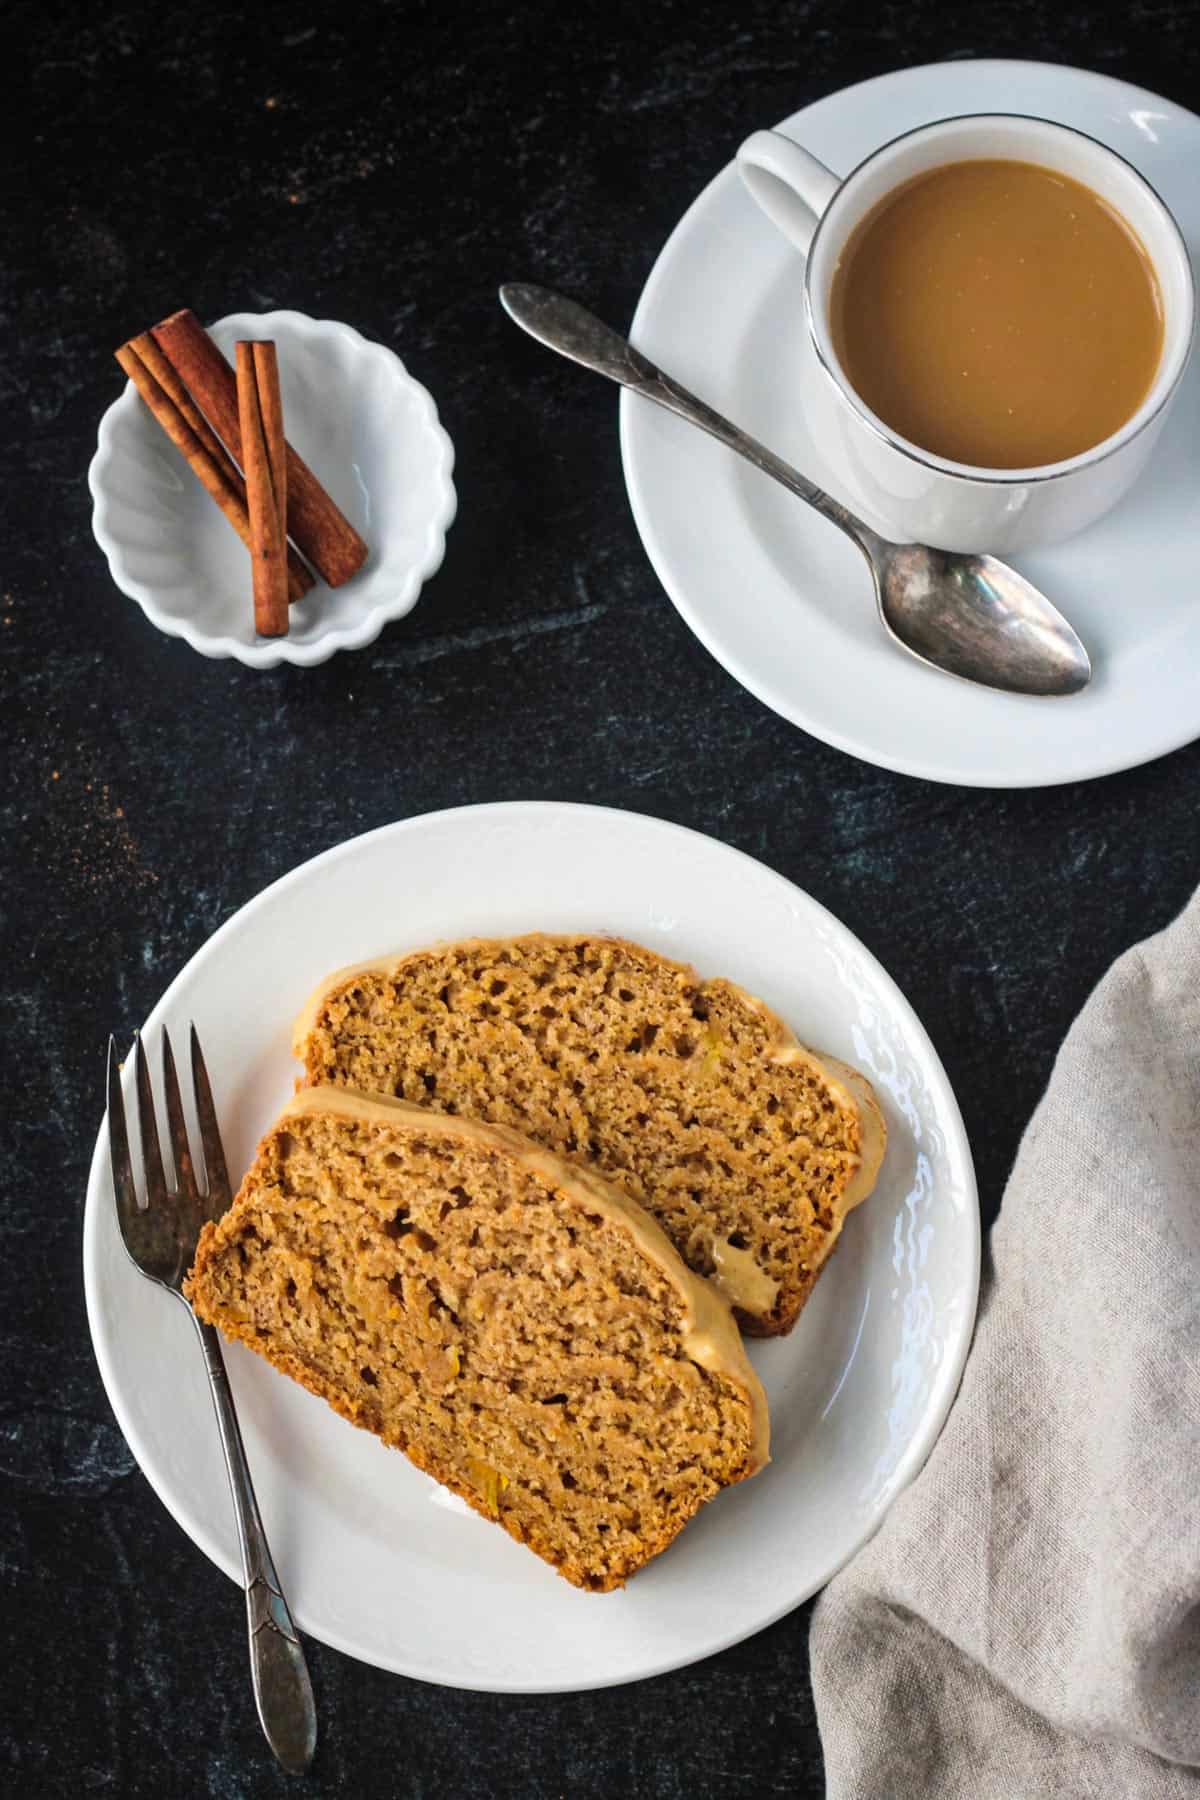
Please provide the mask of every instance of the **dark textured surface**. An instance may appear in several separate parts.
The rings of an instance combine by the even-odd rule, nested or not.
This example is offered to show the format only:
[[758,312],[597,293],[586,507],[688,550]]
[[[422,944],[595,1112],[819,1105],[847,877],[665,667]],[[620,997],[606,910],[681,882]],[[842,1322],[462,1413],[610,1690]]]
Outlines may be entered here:
[[[417,811],[495,798],[552,797],[626,805],[715,833],[796,879],[861,935],[910,994],[962,1099],[988,1218],[1067,1022],[1113,955],[1175,913],[1196,881],[1198,746],[1141,771],[1082,787],[1010,794],[940,788],[861,766],[786,726],[738,689],[687,633],[646,565],[622,491],[612,395],[521,340],[493,302],[501,278],[533,277],[572,289],[623,323],[670,225],[748,131],[856,78],[949,55],[1016,54],[1089,64],[1192,103],[1200,83],[1200,24],[1193,0],[1105,10],[1033,0],[919,1],[871,8],[702,0],[607,8],[263,5],[250,13],[215,0],[209,9],[109,10],[17,5],[7,11],[8,103],[32,162],[6,166],[3,597],[6,1101],[4,1108],[0,1329],[3,1333],[0,1783],[6,1793],[268,1795],[287,1785],[264,1755],[246,1684],[241,1597],[184,1538],[146,1486],[111,1418],[89,1348],[79,1270],[83,1192],[109,1028],[129,1032],[208,933],[273,876],[350,834]],[[166,640],[113,587],[91,536],[84,474],[100,414],[119,389],[111,347],[182,302],[204,315],[287,304],[393,343],[434,394],[456,446],[460,511],[443,568],[416,611],[370,649],[310,671],[253,672]],[[823,1789],[801,1611],[745,1645],[697,1667],[628,1690],[520,1701],[426,1689],[312,1647],[323,1740],[310,1792],[422,1796],[819,1795]]]

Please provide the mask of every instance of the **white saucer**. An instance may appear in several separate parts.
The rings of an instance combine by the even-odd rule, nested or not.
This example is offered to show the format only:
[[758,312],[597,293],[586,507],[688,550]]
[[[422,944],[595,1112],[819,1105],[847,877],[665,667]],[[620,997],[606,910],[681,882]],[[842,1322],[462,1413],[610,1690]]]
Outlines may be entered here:
[[[817,903],[762,865],[710,839],[646,817],[582,806],[521,804],[469,808],[409,820],[346,843],[285,876],[229,920],[179,974],[146,1022],[152,1052],[163,1023],[182,1041],[193,1018],[206,1048],[231,1171],[238,1176],[294,1083],[288,1029],[313,983],[335,966],[446,937],[545,929],[610,929],[739,981],[774,1004],[803,1037],[867,1071],[888,1116],[889,1144],[878,1188],[857,1211],[792,1336],[751,1346],[772,1410],[772,1463],[757,1478],[715,1499],[668,1551],[616,1595],[583,1594],[408,1463],[238,1345],[228,1350],[229,1371],[271,1545],[301,1629],[350,1654],[406,1675],[473,1689],[530,1693],[595,1687],[649,1676],[713,1653],[770,1623],[813,1593],[862,1545],[929,1454],[957,1388],[974,1321],[981,1240],[973,1170],[958,1108],[937,1055],[901,992],[853,936]],[[241,1572],[233,1519],[201,1357],[183,1308],[133,1270],[119,1244],[103,1129],[92,1161],[84,1233],[84,1280],[95,1352],[116,1416],[150,1484],[195,1543],[233,1579]]]
[[[637,526],[659,578],[690,628],[733,676],[774,711],[834,746],[881,766],[936,780],[982,786],[1038,786],[1097,776],[1145,762],[1200,736],[1200,614],[1194,561],[1200,549],[1200,359],[1194,359],[1175,412],[1144,478],[1110,516],[1068,543],[1014,560],[1068,616],[1090,648],[1096,674],[1086,694],[1065,701],[1003,696],[927,670],[889,642],[876,622],[867,572],[858,551],[828,524],[717,443],[638,396],[621,394],[621,446]],[[732,163],[707,186],[668,239],[644,291],[630,335],[661,366],[853,507],[855,495],[837,488],[806,428],[804,394],[822,378],[803,327],[800,262],[744,192]],[[1110,78],[1050,65],[999,61],[953,62],[886,75],[815,102],[778,127],[840,172],[898,133],[943,116],[984,111],[1028,112],[1080,128],[1122,153],[1142,171],[1175,213],[1195,257],[1200,240],[1200,118],[1165,100]]]

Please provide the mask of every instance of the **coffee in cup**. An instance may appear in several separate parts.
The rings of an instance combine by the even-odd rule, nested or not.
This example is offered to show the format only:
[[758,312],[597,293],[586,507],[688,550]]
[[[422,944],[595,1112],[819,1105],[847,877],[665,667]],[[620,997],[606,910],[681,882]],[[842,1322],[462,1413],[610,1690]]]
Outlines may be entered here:
[[1131,225],[1091,188],[1051,168],[1016,160],[976,159],[949,162],[903,183],[879,201],[850,234],[834,271],[830,299],[833,344],[849,382],[874,414],[906,439],[953,462],[991,468],[1024,468],[1054,464],[1083,453],[1115,433],[1137,411],[1153,383],[1163,347],[1162,300],[1153,265]]
[[817,366],[794,397],[825,460],[826,485],[884,537],[956,551],[1015,552],[1068,537],[1101,517],[1125,493],[1147,462],[1180,389],[1194,334],[1194,284],[1189,256],[1177,223],[1145,179],[1115,151],[1069,126],[1021,115],[985,114],[943,120],[911,130],[875,150],[843,179],[779,131],[757,131],[739,148],[737,166],[746,188],[768,219],[805,259],[795,287],[797,329],[807,326]]

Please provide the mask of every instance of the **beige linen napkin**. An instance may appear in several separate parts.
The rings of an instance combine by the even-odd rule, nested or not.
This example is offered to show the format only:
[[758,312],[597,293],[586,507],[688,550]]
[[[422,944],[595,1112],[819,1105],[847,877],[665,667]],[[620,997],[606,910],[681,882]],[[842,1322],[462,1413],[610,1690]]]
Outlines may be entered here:
[[831,1800],[1028,1800],[1039,1796],[1161,1800],[1200,1792],[1200,1499],[1200,894],[1168,929],[1122,957],[1097,988],[1068,1036],[1018,1155],[991,1241],[990,1271],[960,1395],[925,1471],[899,1499],[874,1541],[828,1588],[813,1617],[812,1675]]

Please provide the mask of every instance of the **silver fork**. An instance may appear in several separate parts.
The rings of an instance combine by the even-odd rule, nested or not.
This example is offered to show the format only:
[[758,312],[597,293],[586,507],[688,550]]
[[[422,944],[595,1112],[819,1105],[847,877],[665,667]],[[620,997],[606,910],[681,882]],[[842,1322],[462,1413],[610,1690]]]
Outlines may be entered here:
[[203,1224],[228,1209],[231,1193],[209,1079],[194,1025],[190,1033],[191,1066],[207,1191],[202,1194],[192,1159],[173,1053],[166,1028],[162,1032],[162,1078],[175,1179],[175,1190],[168,1189],[161,1155],[149,1071],[140,1034],[135,1041],[135,1065],[145,1202],[140,1205],[133,1176],[116,1044],[110,1036],[107,1075],[109,1145],[117,1215],[125,1251],[139,1271],[182,1301],[196,1327],[205,1359],[233,1499],[243,1565],[253,1689],[261,1726],[278,1761],[291,1773],[303,1773],[311,1763],[316,1743],[316,1709],[303,1650],[273,1563],[255,1496],[217,1331],[196,1317],[181,1289]]

